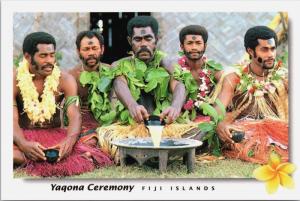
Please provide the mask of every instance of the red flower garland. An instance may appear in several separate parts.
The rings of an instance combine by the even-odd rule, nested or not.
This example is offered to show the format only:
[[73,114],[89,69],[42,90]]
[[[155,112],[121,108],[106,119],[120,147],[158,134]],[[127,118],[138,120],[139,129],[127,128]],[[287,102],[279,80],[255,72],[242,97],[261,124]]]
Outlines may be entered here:
[[[205,68],[206,69],[201,69],[201,71],[199,73],[199,77],[201,81],[201,83],[198,89],[198,91],[197,100],[195,101],[191,100],[191,99],[186,102],[184,106],[184,109],[187,110],[191,110],[192,108],[192,104],[198,107],[204,101],[206,97],[210,92],[211,88],[213,85],[213,83],[211,81],[210,76],[212,73],[212,71]],[[182,56],[178,61],[179,66],[180,65],[183,70],[187,70],[190,71],[191,69],[192,68],[188,66],[186,56]],[[202,58],[205,63],[208,57],[204,56]]]

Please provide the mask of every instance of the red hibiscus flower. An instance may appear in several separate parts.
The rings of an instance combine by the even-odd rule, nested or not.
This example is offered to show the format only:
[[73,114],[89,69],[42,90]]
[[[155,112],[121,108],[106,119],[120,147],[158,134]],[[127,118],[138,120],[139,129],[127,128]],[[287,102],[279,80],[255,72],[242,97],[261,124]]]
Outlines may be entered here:
[[200,71],[199,74],[200,77],[203,77],[207,75],[202,71]]
[[184,56],[179,59],[178,60],[178,64],[182,67],[183,67],[187,68],[186,61],[186,57]]
[[282,66],[283,63],[282,60],[279,60],[277,64],[277,68],[283,67]]
[[206,95],[205,91],[201,91],[200,93],[201,97],[205,97]]
[[248,92],[253,94],[255,92],[256,88],[254,85],[253,87],[251,87],[248,91]]
[[206,77],[205,82],[207,85],[211,82],[210,81],[209,77]]
[[191,99],[187,101],[184,105],[185,106],[183,106],[185,110],[192,110],[194,105],[193,100],[192,101]]
[[246,73],[250,72],[249,71],[249,70],[248,66],[247,66],[243,68],[243,72]]

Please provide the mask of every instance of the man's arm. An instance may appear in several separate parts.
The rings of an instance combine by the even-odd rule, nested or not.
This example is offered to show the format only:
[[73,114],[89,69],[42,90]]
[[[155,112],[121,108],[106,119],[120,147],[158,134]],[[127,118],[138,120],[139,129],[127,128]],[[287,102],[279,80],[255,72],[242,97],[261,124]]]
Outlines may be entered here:
[[[68,108],[67,109],[67,116],[69,120],[69,125],[67,129],[67,133],[68,137],[72,137],[74,136],[77,138],[79,136],[81,129],[81,120],[80,107],[78,103],[74,102],[75,103],[70,104]],[[64,73],[63,75],[62,73],[63,83],[63,90],[65,95],[65,99],[72,96],[78,96],[78,92],[77,85],[75,78],[70,75],[71,74]]]
[[144,107],[145,106],[140,105],[136,102],[132,96],[128,86],[126,78],[123,76],[119,76],[115,78],[114,83],[114,89],[116,94],[118,98],[125,106],[129,111],[130,114],[136,122],[140,123],[141,122],[149,117],[149,115],[147,111]]
[[[81,129],[81,122],[80,105],[75,103],[78,101],[75,102],[70,104],[67,109],[67,115],[69,122],[69,124],[67,128],[67,137],[61,142],[53,147],[51,148],[58,148],[59,150],[59,157],[58,161],[67,156],[71,153],[72,149],[76,142],[80,133]],[[65,72],[62,72],[61,75],[60,81],[61,85],[61,89],[62,89],[65,95],[65,100],[69,97],[73,96],[77,96],[77,84],[75,78],[71,75]]]
[[[160,118],[163,119],[166,117],[167,117],[167,123],[171,123],[177,119],[180,114],[182,107],[186,99],[186,92],[184,84],[179,81],[175,80],[172,76],[169,83],[169,84],[171,92],[172,92],[173,96],[171,106],[167,108],[160,114]],[[174,70],[174,67],[169,65],[166,69],[171,76]]]
[[19,125],[19,113],[18,111],[16,98],[17,98],[18,91],[16,79],[16,72],[14,69],[13,76],[13,138],[14,144],[16,144],[19,148],[26,140],[23,134],[23,132]]
[[223,70],[219,70],[221,71],[216,71],[214,75],[214,76],[218,82],[221,78],[223,76],[221,75],[225,72]]
[[218,99],[222,102],[226,109],[228,106],[231,102],[234,95],[234,92],[237,85],[236,80],[240,79],[239,78],[235,73],[231,73],[231,74],[226,75],[223,82],[222,89],[219,95],[218,94]]
[[23,131],[20,127],[19,124],[19,113],[18,111],[16,98],[17,98],[18,91],[16,79],[16,73],[14,70],[13,81],[13,141],[16,146],[20,149],[20,151],[24,153],[26,157],[34,161],[42,160],[46,160],[45,155],[43,151],[45,149],[42,145],[37,142],[27,141],[24,136]]
[[[237,85],[237,80],[240,78],[234,73],[232,73],[227,75],[224,79],[222,89],[219,95],[218,94],[218,98],[227,109],[228,106],[231,102],[234,95],[234,92]],[[227,142],[234,143],[234,142],[231,138],[232,136],[230,132],[232,130],[240,130],[239,128],[232,125],[231,125],[235,119],[233,118],[232,113],[227,112],[223,121],[219,122],[216,129],[219,136],[222,141]],[[219,114],[221,113],[220,109],[217,105],[215,107]]]
[[287,92],[289,91],[289,84],[288,77],[286,77],[283,79],[283,83]]

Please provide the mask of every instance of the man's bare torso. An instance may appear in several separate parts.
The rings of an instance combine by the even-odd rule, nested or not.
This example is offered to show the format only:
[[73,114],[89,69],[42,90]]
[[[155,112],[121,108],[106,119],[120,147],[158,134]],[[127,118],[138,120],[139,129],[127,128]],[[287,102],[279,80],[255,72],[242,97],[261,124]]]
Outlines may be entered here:
[[82,106],[83,107],[87,107],[88,103],[87,104],[88,100],[88,87],[83,87],[80,83],[80,76],[81,72],[83,72],[84,71],[81,65],[78,65],[76,66],[67,72],[70,74],[75,78],[77,83],[78,89],[78,94],[81,100]]
[[[24,129],[43,128],[53,128],[60,127],[61,125],[61,118],[60,114],[61,114],[59,107],[60,107],[64,97],[64,93],[61,88],[61,79],[63,79],[64,78],[60,78],[60,82],[58,86],[58,90],[55,94],[56,103],[57,107],[56,111],[53,116],[51,120],[52,121],[47,121],[42,124],[35,124],[33,125],[28,117],[26,112],[24,112],[23,102],[19,87],[17,87],[17,94],[16,99],[19,116],[19,123],[20,127]],[[38,81],[40,82],[34,82],[35,85],[38,93],[39,93],[39,101],[41,101],[41,94],[42,96],[44,86],[42,85],[45,83]]]

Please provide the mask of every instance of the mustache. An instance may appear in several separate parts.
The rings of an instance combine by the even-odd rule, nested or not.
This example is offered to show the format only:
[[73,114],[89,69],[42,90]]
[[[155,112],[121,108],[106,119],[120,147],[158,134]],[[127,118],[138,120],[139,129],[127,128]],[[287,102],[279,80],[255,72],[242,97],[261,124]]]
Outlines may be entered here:
[[204,54],[204,51],[188,51],[190,52],[185,52],[190,55],[194,53],[197,53],[201,55],[202,54]]
[[50,64],[46,64],[42,66],[42,69],[46,68],[50,68],[49,67],[53,69],[54,67],[54,65]]
[[143,52],[148,52],[151,56],[152,54],[152,52],[146,47],[141,47],[141,49],[137,51],[137,54],[139,54]]
[[87,60],[93,60],[91,59],[97,60],[97,57],[95,56],[90,56],[85,60],[89,61]]
[[[86,58],[84,58],[80,53],[80,56],[79,56],[83,63],[88,67],[93,67],[99,63],[102,57],[101,53],[99,56],[95,55],[91,55]],[[90,66],[88,62],[91,60],[95,60],[95,65],[91,66]]]
[[91,60],[96,60],[96,64],[97,63],[101,60],[102,55],[99,55],[98,57],[94,55],[87,57],[89,58],[84,58],[81,54],[80,57],[80,58],[86,65],[88,61]]
[[263,61],[266,62],[270,62],[270,61],[274,62],[276,60],[274,59],[267,59]]
[[258,62],[260,63],[271,62],[269,61],[275,62],[275,59],[273,58],[263,60],[261,57],[258,57]]

